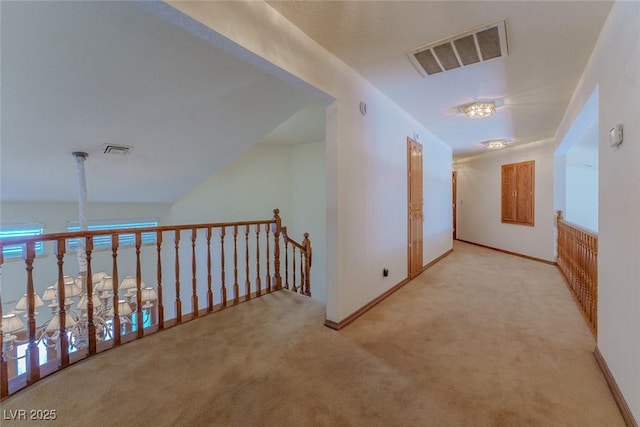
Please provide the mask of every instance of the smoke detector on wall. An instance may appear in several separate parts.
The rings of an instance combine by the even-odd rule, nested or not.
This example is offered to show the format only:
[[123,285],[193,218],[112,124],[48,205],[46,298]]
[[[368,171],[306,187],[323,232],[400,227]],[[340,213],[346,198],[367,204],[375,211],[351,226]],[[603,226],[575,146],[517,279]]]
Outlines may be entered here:
[[506,19],[489,24],[410,50],[406,52],[416,69],[424,76],[430,75],[483,62],[502,57],[508,56],[507,32]]

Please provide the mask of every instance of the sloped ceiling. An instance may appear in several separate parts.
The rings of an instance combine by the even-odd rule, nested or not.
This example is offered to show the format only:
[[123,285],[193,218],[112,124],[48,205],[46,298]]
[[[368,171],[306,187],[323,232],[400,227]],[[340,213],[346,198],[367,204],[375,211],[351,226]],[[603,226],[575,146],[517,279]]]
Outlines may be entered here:
[[[89,201],[148,202],[173,202],[184,195],[306,106],[317,101],[307,92],[299,90],[208,42],[131,3],[119,2],[12,2],[2,1],[2,61],[1,200],[72,201],[77,199],[76,168],[72,151],[89,152],[86,168]],[[133,146],[128,156],[105,156],[102,147],[106,143]]]

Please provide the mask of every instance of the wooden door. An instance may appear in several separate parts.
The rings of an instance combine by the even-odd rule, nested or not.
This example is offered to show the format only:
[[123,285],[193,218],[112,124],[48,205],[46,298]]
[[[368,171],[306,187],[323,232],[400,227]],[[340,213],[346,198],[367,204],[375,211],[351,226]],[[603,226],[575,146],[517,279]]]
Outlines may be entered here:
[[457,239],[457,182],[457,171],[453,171],[452,178],[452,197],[453,221],[452,219],[453,227],[453,240]]
[[502,166],[502,222],[505,223],[534,226],[534,207],[535,161],[527,161],[518,163],[505,165]]
[[516,168],[514,163],[509,165],[502,165],[502,222],[516,222]]
[[422,271],[423,263],[423,222],[424,218],[423,211],[423,155],[422,146],[410,138],[407,139],[408,167],[408,272],[409,278],[415,277]]
[[534,161],[529,161],[527,162],[522,162],[515,165],[516,169],[516,222],[520,224],[534,225],[534,202]]

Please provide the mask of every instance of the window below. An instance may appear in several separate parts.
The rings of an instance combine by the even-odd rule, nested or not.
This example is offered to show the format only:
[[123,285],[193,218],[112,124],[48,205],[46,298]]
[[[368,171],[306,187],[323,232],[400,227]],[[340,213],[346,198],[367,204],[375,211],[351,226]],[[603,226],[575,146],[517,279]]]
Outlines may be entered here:
[[[150,228],[159,226],[157,220],[154,219],[150,220],[112,220],[96,222],[90,222],[87,227],[89,231],[110,230],[116,230],[136,228]],[[94,236],[93,241],[94,250],[99,249],[111,249],[111,234]],[[135,234],[130,233],[119,235],[119,246],[135,246]],[[156,244],[157,235],[155,231],[151,232],[145,232],[141,233],[141,244]],[[79,239],[68,239],[67,244],[70,251],[78,250],[79,244]],[[67,231],[74,232],[80,231],[80,224],[76,221],[67,223]]]
[[[29,224],[10,224],[2,225],[0,229],[0,239],[9,238],[35,236],[43,234],[43,224],[39,223],[33,223]],[[24,245],[20,244],[12,245],[4,246],[2,250],[5,260],[9,259],[22,258],[24,250]],[[36,256],[44,254],[44,242],[36,242],[35,247],[35,252]]]

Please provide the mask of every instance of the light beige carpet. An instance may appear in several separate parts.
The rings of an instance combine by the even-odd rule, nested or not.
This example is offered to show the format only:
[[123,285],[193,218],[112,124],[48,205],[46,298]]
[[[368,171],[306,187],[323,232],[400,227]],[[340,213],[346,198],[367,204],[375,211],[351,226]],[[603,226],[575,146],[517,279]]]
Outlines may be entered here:
[[323,326],[324,305],[285,291],[272,294],[103,353],[48,378],[6,400],[1,406],[4,414],[20,409],[56,409],[57,421],[31,422],[2,420],[2,426],[24,425],[97,426],[588,426],[624,426],[623,421],[593,357],[595,343],[555,267],[458,242],[454,252],[339,333]]

